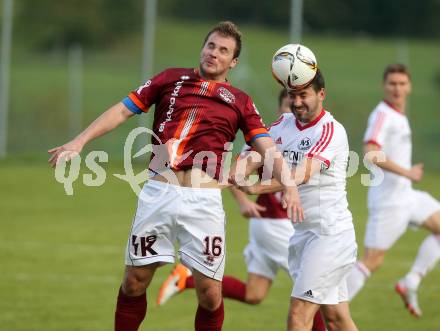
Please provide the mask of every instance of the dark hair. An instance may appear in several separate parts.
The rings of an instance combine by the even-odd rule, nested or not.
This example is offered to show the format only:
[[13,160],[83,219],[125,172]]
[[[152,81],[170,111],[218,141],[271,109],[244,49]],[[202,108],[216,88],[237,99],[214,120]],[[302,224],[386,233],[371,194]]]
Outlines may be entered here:
[[315,76],[308,86],[314,87],[313,88],[315,92],[319,92],[321,89],[325,88],[325,82],[324,77],[321,70],[319,69],[317,69]]
[[278,107],[280,107],[284,98],[286,98],[288,96],[288,92],[287,89],[282,89],[279,94],[278,97]]
[[411,76],[409,71],[406,65],[398,63],[394,64],[391,64],[386,67],[383,74],[383,80],[384,82],[387,78],[389,74],[396,73],[406,74],[410,81],[411,80]]
[[234,52],[234,58],[238,58],[240,54],[242,45],[242,43],[241,39],[242,35],[235,24],[229,21],[224,21],[222,22],[221,22],[210,31],[209,31],[204,40],[203,45],[203,47],[206,43],[211,34],[215,33],[215,32],[219,34],[224,37],[230,37],[234,39],[236,43],[236,46]]

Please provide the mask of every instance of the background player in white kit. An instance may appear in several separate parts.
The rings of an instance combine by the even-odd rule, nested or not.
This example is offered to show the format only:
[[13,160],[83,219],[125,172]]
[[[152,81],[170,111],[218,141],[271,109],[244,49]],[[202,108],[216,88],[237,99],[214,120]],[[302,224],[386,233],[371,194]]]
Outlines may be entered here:
[[[307,88],[297,91],[291,91],[293,114],[284,114],[278,124],[271,127],[270,133],[287,162],[291,164],[304,209],[304,222],[294,223],[295,233],[289,242],[289,267],[294,283],[288,320],[288,330],[311,330],[314,314],[321,308],[330,330],[357,330],[349,311],[346,278],[356,259],[357,248],[351,214],[348,208],[345,187],[349,148],[345,128],[334,119],[332,115],[323,109],[322,103],[325,97],[325,85],[322,73],[318,70],[315,78]],[[273,179],[271,185],[258,184],[250,188],[243,187],[243,191],[251,191],[255,193],[266,193],[282,189]]]
[[401,296],[407,308],[414,316],[419,317],[422,313],[417,300],[417,290],[422,278],[434,267],[440,258],[440,203],[428,193],[412,189],[411,181],[421,181],[423,173],[423,164],[411,165],[411,132],[408,119],[405,113],[407,98],[411,90],[411,80],[409,70],[402,64],[392,64],[385,69],[383,78],[385,99],[379,103],[370,115],[364,139],[364,149],[368,160],[381,169],[373,168],[372,173],[376,180],[383,178],[379,185],[371,186],[368,193],[368,204],[369,214],[365,238],[365,252],[363,258],[357,262],[348,279],[350,300],[358,293],[372,273],[382,265],[386,253],[405,231],[410,224],[423,227],[434,233],[425,239],[420,247],[418,255],[409,273],[397,283],[395,289]]

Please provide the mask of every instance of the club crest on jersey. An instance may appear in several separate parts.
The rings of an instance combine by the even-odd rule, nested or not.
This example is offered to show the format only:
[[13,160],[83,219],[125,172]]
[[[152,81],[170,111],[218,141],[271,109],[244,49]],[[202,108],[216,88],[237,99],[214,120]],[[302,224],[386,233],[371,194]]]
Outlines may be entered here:
[[302,139],[298,145],[298,149],[303,151],[308,150],[311,146],[311,139],[307,137],[306,137]]
[[230,103],[235,103],[235,97],[230,91],[223,87],[221,87],[218,89],[218,93],[219,95],[225,102]]

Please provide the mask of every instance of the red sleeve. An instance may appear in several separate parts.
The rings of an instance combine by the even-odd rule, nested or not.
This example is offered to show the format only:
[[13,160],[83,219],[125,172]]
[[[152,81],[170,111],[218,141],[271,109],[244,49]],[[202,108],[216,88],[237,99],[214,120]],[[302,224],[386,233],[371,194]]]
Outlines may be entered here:
[[244,134],[245,140],[248,144],[252,142],[257,138],[265,136],[270,137],[270,136],[265,126],[255,105],[248,96],[245,106],[242,110],[242,114],[240,122],[240,128]]
[[148,80],[142,85],[137,89],[133,91],[122,101],[125,106],[133,112],[139,114],[143,112],[148,112],[149,107],[157,102],[160,92],[168,74],[168,70],[165,70]]

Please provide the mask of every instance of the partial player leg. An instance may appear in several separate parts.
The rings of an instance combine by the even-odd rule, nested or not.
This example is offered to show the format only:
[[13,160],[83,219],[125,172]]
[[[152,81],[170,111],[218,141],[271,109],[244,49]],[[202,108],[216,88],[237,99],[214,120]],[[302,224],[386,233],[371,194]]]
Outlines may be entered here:
[[356,331],[358,330],[355,324],[352,319],[350,314],[348,302],[342,302],[336,305],[322,305],[321,309],[324,314],[327,325],[329,331]]
[[[222,291],[223,297],[236,300],[244,303],[253,304],[259,304],[266,296],[271,285],[272,280],[266,277],[250,273],[249,272],[247,283],[244,282],[232,276],[224,275],[222,282]],[[166,302],[173,296],[186,290],[195,288],[194,278],[190,270],[181,264],[178,264],[172,271],[161,287],[159,293],[157,300],[157,305],[162,305]]]
[[[248,273],[247,283],[243,285],[245,285],[245,294],[243,302],[254,305],[261,303],[267,295],[269,290],[272,283],[271,279],[263,276],[252,273]],[[223,284],[223,293],[224,297],[230,297],[230,291],[225,291],[225,287]],[[226,280],[224,278],[223,282]]]
[[418,254],[409,273],[396,284],[395,289],[402,298],[406,307],[412,315],[419,317],[423,314],[418,304],[417,291],[422,279],[429,271],[433,269],[440,259],[440,210],[429,217],[422,225],[434,233],[427,237],[422,243],[419,249]]
[[363,287],[368,278],[371,276],[371,273],[375,272],[383,263],[386,254],[386,250],[377,249],[373,248],[365,248],[364,258],[360,261],[356,262],[355,266],[352,268],[347,280],[349,300],[352,300]]
[[224,318],[224,309],[223,304],[221,282],[207,277],[194,269],[194,274],[193,274],[197,296],[199,304],[195,318],[195,331],[221,331]]
[[182,264],[178,263],[173,269],[170,274],[167,278],[162,284],[160,288],[158,296],[156,301],[159,306],[164,304],[173,296],[184,291],[186,289],[195,287],[194,283],[194,279],[190,270]]
[[118,295],[117,304],[115,315],[115,331],[137,331],[146,314],[147,308],[146,290],[150,283],[158,266],[158,263],[144,266],[126,266],[124,278]]
[[287,324],[287,331],[308,331],[312,329],[313,321],[315,315],[318,311],[320,306],[317,304],[297,298],[292,297],[289,310]]

